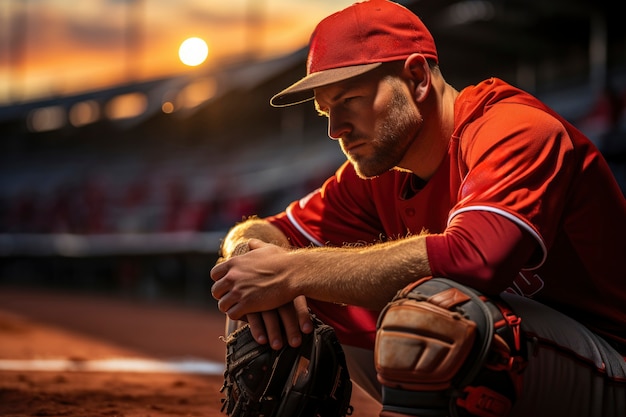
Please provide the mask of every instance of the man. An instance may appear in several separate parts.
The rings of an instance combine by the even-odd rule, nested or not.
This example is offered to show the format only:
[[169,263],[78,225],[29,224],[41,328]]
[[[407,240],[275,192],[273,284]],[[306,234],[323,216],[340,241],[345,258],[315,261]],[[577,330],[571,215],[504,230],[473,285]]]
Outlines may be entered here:
[[513,406],[481,411],[479,401],[449,398],[451,408],[470,415],[597,416],[626,416],[626,266],[623,238],[626,234],[626,201],[600,152],[579,131],[532,96],[494,78],[459,91],[447,84],[440,70],[434,39],[419,18],[404,7],[385,0],[373,0],[353,5],[320,21],[310,40],[306,77],[271,98],[273,106],[285,106],[313,99],[318,112],[328,118],[328,135],[339,143],[348,160],[320,189],[291,204],[284,212],[265,219],[253,217],[233,227],[223,241],[222,258],[212,270],[212,293],[229,319],[249,321],[255,339],[278,350],[285,342],[297,347],[303,333],[311,332],[308,307],[335,329],[345,349],[352,378],[381,403],[384,416],[428,415],[429,400],[412,403],[427,388],[395,390],[375,368],[382,366],[374,356],[377,324],[382,310],[401,288],[426,277],[444,277],[464,288],[469,287],[511,310],[520,319],[526,362],[516,394],[503,394]]

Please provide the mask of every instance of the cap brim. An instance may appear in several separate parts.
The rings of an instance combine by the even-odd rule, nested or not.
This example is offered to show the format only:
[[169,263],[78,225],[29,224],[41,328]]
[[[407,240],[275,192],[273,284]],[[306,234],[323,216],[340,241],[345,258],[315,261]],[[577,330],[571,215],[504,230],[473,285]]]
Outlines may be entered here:
[[275,107],[284,107],[301,103],[314,99],[313,90],[320,87],[325,86],[354,77],[361,75],[380,66],[383,63],[379,63],[366,64],[326,70],[310,74],[272,97],[269,103]]

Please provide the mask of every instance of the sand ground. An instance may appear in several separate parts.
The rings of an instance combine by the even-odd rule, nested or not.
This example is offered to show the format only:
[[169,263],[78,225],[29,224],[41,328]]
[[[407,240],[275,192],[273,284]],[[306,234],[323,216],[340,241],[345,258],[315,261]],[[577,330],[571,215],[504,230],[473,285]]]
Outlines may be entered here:
[[[31,289],[0,287],[0,417],[52,416],[86,417],[91,416],[142,417],[181,416],[225,416],[220,412],[224,346],[220,338],[224,332],[223,315],[213,308],[192,308],[169,304],[81,294],[72,294]],[[351,401],[355,409],[352,417],[372,417],[378,415],[379,407],[357,387]]]

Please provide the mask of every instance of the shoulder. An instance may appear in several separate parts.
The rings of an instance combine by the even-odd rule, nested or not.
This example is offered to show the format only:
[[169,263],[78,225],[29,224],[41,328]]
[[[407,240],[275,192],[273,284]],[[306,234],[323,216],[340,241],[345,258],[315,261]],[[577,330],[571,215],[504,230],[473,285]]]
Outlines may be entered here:
[[508,150],[534,153],[551,146],[555,146],[568,148],[572,146],[570,135],[565,122],[542,102],[533,96],[525,92],[496,79],[492,82],[485,82],[463,91],[456,109],[455,119],[456,121],[455,136],[459,138],[462,153],[466,155],[475,152],[485,152],[494,147]]
[[462,90],[455,103],[455,121],[457,129],[469,125],[478,126],[487,122],[492,123],[496,126],[509,126],[521,121],[531,122],[538,121],[556,126],[561,125],[561,120],[555,113],[539,99],[525,91],[520,89],[497,78],[491,78],[476,85],[468,87]]
[[539,138],[549,136],[553,136],[559,133],[566,132],[566,128],[560,120],[543,108],[512,100],[503,100],[488,107],[481,116],[467,123],[464,133],[486,133],[488,137],[503,137],[533,134],[527,138]]

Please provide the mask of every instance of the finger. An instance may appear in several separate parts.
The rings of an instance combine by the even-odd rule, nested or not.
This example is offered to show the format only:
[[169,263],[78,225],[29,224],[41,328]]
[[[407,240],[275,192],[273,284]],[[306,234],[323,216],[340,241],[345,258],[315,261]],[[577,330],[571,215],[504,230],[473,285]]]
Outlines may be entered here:
[[302,341],[302,336],[299,323],[298,317],[294,305],[290,302],[278,308],[278,312],[282,322],[288,344],[293,347],[296,347],[300,345]]
[[270,345],[271,345],[272,349],[278,350],[283,347],[283,342],[282,331],[281,327],[280,320],[277,310],[272,310],[270,311],[265,311],[261,313]]
[[271,245],[261,240],[252,238],[247,243],[248,246],[250,250],[258,249],[268,245]]
[[211,291],[210,289],[211,294],[214,299],[219,300],[221,297],[219,290],[216,286],[215,284],[211,286]]
[[310,333],[314,330],[313,323],[311,319],[310,312],[305,296],[299,296],[293,302],[296,313],[301,331],[306,334]]
[[240,317],[236,316],[235,314],[236,312],[229,311],[231,304],[228,302],[227,297],[223,297],[218,299],[217,306],[219,310],[223,313],[228,315],[228,317],[234,320],[239,320]]
[[250,329],[252,335],[255,340],[260,344],[266,344],[268,341],[267,333],[266,333],[264,324],[263,319],[260,313],[251,313],[246,316]]
[[211,287],[211,294],[217,301],[226,295],[230,289],[229,286],[228,282],[224,280],[220,280],[213,283]]
[[[242,320],[242,318],[246,313],[242,311],[241,304],[238,303],[232,292],[225,290],[226,291],[219,290],[215,290],[215,297],[219,298],[217,304],[219,310],[224,313],[230,318],[234,320]],[[220,291],[224,293],[220,296]]]
[[221,288],[224,286],[222,285],[217,285],[221,283],[217,282],[211,286],[211,294],[213,298],[219,301],[226,293],[227,292],[225,288]]
[[217,264],[211,269],[210,274],[211,278],[215,281],[217,281],[225,276],[228,269],[227,265],[227,261],[224,261]]

